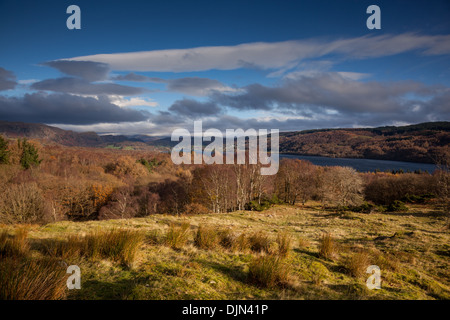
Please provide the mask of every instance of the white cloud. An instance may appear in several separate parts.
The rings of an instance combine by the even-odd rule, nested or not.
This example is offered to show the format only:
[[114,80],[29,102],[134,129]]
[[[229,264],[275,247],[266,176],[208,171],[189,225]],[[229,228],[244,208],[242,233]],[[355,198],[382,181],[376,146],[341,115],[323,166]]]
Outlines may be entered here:
[[102,99],[107,98],[109,102],[123,108],[138,106],[158,107],[159,105],[157,102],[151,99],[147,99],[138,97],[126,98],[124,96],[116,95],[97,95],[77,94],[68,94],[72,96],[77,96],[85,98],[92,98],[98,100]]
[[214,92],[221,92],[225,93],[238,92],[239,90],[225,85],[217,80],[205,78],[193,77],[189,77],[187,78],[172,79],[167,81],[169,91],[180,92],[191,95],[198,96],[206,96]]
[[366,78],[370,76],[371,75],[367,73],[347,72],[324,72],[316,70],[303,70],[301,71],[297,71],[291,72],[285,75],[284,79],[292,80],[296,80],[300,79],[304,77],[316,77],[328,74],[331,75],[338,75],[344,79],[349,80],[357,81]]
[[65,130],[70,130],[80,132],[84,132],[93,131],[102,134],[124,134],[128,135],[137,134],[153,134],[155,135],[161,132],[168,133],[163,130],[165,128],[159,128],[150,122],[148,121],[140,121],[136,122],[110,123],[98,123],[90,125],[79,125],[57,124],[49,124]]
[[357,81],[363,79],[364,79],[370,76],[371,75],[367,73],[349,72],[337,72],[342,78],[350,80]]
[[39,81],[41,80],[35,79],[25,79],[21,80],[18,80],[18,83],[24,85],[31,84]]
[[135,97],[129,98],[125,98],[122,96],[109,96],[110,102],[120,107],[126,107],[141,106],[156,107],[160,105],[155,101],[151,99],[139,98]]
[[65,60],[91,61],[109,64],[113,70],[141,71],[170,72],[179,72],[202,71],[215,69],[222,70],[229,70],[243,68],[282,69],[309,58],[318,58],[333,54],[337,54],[352,59],[361,59],[393,55],[415,50],[427,55],[450,54],[450,35],[422,35],[411,33],[395,35],[366,36],[329,41],[316,39],[270,43],[263,42],[242,44],[234,46],[216,46],[181,49],[160,50],[109,54],[100,54],[76,57]]

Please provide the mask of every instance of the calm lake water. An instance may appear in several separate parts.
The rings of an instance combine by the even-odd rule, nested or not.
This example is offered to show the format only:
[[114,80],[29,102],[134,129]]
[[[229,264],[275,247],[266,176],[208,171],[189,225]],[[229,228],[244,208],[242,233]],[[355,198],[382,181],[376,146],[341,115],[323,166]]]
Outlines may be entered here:
[[361,172],[373,172],[377,170],[384,171],[400,170],[401,169],[405,172],[409,171],[413,172],[417,170],[427,171],[431,173],[436,169],[436,165],[430,164],[407,162],[383,160],[363,159],[341,158],[331,158],[316,156],[288,155],[286,154],[280,154],[280,158],[288,158],[306,160],[316,165],[323,166],[346,166],[351,167]]

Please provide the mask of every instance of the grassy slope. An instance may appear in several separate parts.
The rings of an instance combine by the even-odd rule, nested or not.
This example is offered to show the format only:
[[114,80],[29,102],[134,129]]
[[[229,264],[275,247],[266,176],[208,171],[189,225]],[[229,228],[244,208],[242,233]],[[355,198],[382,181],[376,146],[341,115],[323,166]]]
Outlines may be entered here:
[[[134,267],[129,269],[108,260],[92,261],[86,260],[65,262],[79,265],[82,273],[82,289],[69,291],[69,299],[450,299],[450,237],[445,218],[434,214],[425,207],[411,207],[408,214],[355,213],[337,214],[321,210],[318,206],[302,207],[276,206],[262,213],[250,212],[240,212],[182,217],[162,215],[126,220],[93,221],[80,223],[74,222],[60,222],[32,228],[29,236],[36,245],[44,238],[65,238],[70,234],[80,234],[100,229],[123,227],[145,231],[149,238],[166,233],[171,223],[190,222],[192,230],[188,244],[178,251],[161,244],[154,244],[150,240],[142,247]],[[273,288],[262,288],[249,284],[247,278],[249,262],[258,254],[250,251],[232,252],[221,247],[211,250],[199,250],[193,244],[194,232],[200,224],[214,225],[218,228],[231,228],[236,232],[249,234],[254,231],[264,230],[274,238],[281,231],[285,231],[294,237],[293,247],[285,262],[291,267],[290,279],[286,285]],[[370,264],[379,264],[382,272],[382,290],[368,290],[364,284],[368,275],[358,278],[352,277],[346,272],[344,260],[359,248],[365,248],[379,258]],[[320,236],[331,231],[340,247],[339,255],[333,261],[325,260],[317,256]],[[378,236],[392,236],[396,231],[398,236],[384,240],[373,240]]]

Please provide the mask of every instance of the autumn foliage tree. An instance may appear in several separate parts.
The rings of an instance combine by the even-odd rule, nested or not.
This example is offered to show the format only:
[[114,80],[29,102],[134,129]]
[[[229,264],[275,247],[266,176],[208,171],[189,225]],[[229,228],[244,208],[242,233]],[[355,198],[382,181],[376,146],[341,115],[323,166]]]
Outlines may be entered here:
[[[174,165],[170,160],[170,155],[146,150],[117,150],[98,148],[66,147],[46,144],[39,145],[37,141],[30,142],[24,139],[12,144],[0,136],[0,163],[10,162],[0,166],[0,216],[6,223],[21,222],[41,222],[50,217],[54,222],[63,219],[80,220],[142,217],[155,213],[188,214],[222,213],[238,210],[264,210],[279,200],[291,205],[304,204],[311,199],[323,201],[324,205],[343,207],[360,205],[363,199],[379,204],[388,205],[393,201],[414,195],[429,193],[436,194],[439,201],[432,201],[448,212],[449,196],[449,159],[441,161],[434,175],[422,174],[359,173],[349,168],[316,166],[306,161],[294,159],[281,159],[278,174],[271,176],[261,176],[261,165],[247,162],[240,164],[214,164]],[[33,170],[21,170],[33,167]]]
[[180,179],[174,180],[167,179],[161,183],[151,183],[148,190],[153,193],[158,195],[158,212],[163,213],[180,214],[184,213],[186,206],[189,202],[188,192],[189,182],[182,178],[178,178]]
[[389,205],[396,201],[403,200],[407,197],[412,196],[422,196],[428,194],[433,194],[440,191],[436,189],[437,184],[436,181],[436,177],[426,173],[424,174],[404,173],[406,174],[378,174],[365,183],[364,194],[366,200],[371,201],[377,204],[385,205]]
[[110,218],[115,219],[122,218],[131,218],[137,215],[138,209],[139,209],[138,204],[132,193],[134,188],[131,186],[125,186],[119,188],[112,193],[111,197],[111,201],[100,210],[100,218]]

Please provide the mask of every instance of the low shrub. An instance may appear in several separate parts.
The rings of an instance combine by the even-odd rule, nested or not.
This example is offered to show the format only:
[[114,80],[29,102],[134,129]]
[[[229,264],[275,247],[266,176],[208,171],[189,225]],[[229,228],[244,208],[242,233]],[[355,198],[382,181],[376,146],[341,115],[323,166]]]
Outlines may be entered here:
[[114,229],[107,231],[97,231],[83,237],[71,235],[65,240],[46,240],[43,247],[46,254],[55,257],[66,259],[81,257],[85,257],[94,260],[104,258],[119,262],[126,266],[131,267],[137,255],[139,248],[144,242],[144,236],[140,231]]
[[151,159],[149,162],[147,159],[143,158],[140,159],[135,162],[142,164],[150,173],[152,173],[154,168],[162,163],[160,162],[159,162],[155,159]]
[[245,251],[249,249],[250,244],[249,239],[245,233],[240,233],[242,234],[237,235],[230,229],[223,229],[218,232],[219,240],[219,244],[223,247],[227,249],[229,249],[233,251]]
[[151,245],[156,245],[163,244],[165,240],[163,235],[161,231],[159,230],[152,230],[146,233],[146,242]]
[[14,236],[9,234],[8,230],[3,230],[0,234],[0,257],[4,258],[5,257],[20,257],[24,256],[28,253],[29,249],[29,243],[27,238],[28,234],[28,230],[24,227],[20,227],[15,230]]
[[282,257],[287,257],[290,251],[292,243],[292,237],[287,233],[281,233],[283,234],[278,234],[276,242],[278,246],[278,255]]
[[403,201],[395,200],[387,206],[387,211],[390,212],[395,212],[408,211],[408,209]]
[[182,226],[177,226],[173,224],[170,227],[168,232],[166,236],[165,243],[167,245],[174,249],[180,249],[187,243],[189,235],[190,224],[186,222],[182,224],[180,225]]
[[348,208],[349,211],[361,213],[370,213],[374,211],[380,211],[380,210],[379,206],[366,202],[359,206],[352,206]]
[[236,251],[244,251],[248,250],[250,242],[249,238],[243,233],[240,234],[240,235],[236,237],[232,249]]
[[209,226],[200,226],[197,231],[194,241],[195,246],[196,246],[201,249],[207,249],[207,250],[215,248],[219,243],[220,239],[219,239],[217,230],[213,227]]
[[78,258],[80,255],[86,251],[85,244],[78,236],[70,235],[67,240],[46,239],[42,241],[42,247],[45,254],[52,257],[56,258],[60,258],[65,260]]
[[66,269],[59,264],[57,260],[53,259],[41,259],[39,260],[7,257],[0,261],[0,300],[56,300],[65,298],[67,291],[66,283],[67,279]]
[[227,249],[233,249],[235,246],[236,240],[236,236],[232,231],[231,229],[223,229],[218,231],[219,243],[221,246]]
[[250,249],[255,252],[263,252],[270,253],[271,243],[269,236],[265,233],[261,231],[254,233],[250,236],[248,240],[249,240]]
[[87,239],[88,243],[94,243],[99,246],[96,250],[95,255],[99,251],[102,257],[110,258],[115,261],[117,261],[129,267],[131,267],[134,262],[140,247],[144,241],[144,236],[140,231],[126,230],[116,230],[114,229],[106,232],[101,232],[88,236]]
[[337,254],[338,252],[338,248],[332,235],[328,233],[323,235],[320,241],[319,252],[319,256],[326,259],[333,260]]
[[270,255],[263,255],[253,259],[249,266],[249,275],[248,273],[249,282],[262,287],[273,287],[279,285],[283,285],[287,282],[289,275],[289,270],[287,265],[283,263],[282,258],[278,256]]
[[345,260],[344,264],[345,268],[350,275],[354,277],[362,277],[366,272],[367,268],[370,264],[370,257],[368,253],[364,251],[360,251],[353,254]]
[[436,195],[432,193],[426,193],[428,194],[417,195],[413,195],[407,194],[400,200],[406,203],[418,203],[420,204],[425,203],[431,199],[436,198]]
[[310,244],[310,242],[306,239],[302,237],[300,237],[297,242],[299,247],[308,247]]
[[258,200],[254,200],[252,201],[251,201],[245,205],[245,210],[253,211],[257,211],[260,212],[268,209],[272,206],[272,202],[268,200],[264,200],[260,202],[256,201]]

